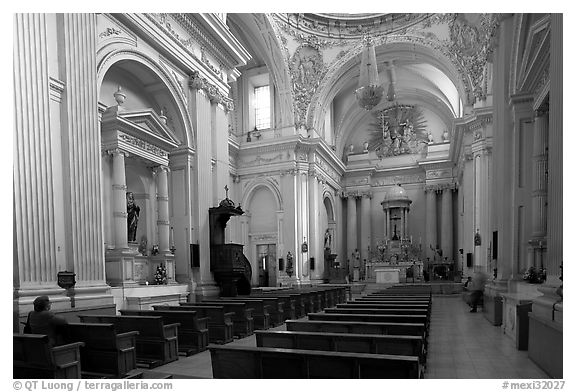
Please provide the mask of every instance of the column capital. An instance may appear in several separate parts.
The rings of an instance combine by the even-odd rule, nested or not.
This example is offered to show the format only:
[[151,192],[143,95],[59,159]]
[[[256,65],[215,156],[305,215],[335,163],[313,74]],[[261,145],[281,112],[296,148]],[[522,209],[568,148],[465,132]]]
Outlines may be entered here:
[[111,149],[104,150],[104,153],[108,155],[113,157],[121,155],[125,157],[127,157],[131,155],[126,151],[119,148],[113,148]]
[[151,168],[154,175],[157,175],[163,172],[169,173],[171,171],[169,166],[163,165],[158,165]]
[[362,191],[361,193],[361,197],[364,198],[368,199],[372,199],[373,195],[372,191]]

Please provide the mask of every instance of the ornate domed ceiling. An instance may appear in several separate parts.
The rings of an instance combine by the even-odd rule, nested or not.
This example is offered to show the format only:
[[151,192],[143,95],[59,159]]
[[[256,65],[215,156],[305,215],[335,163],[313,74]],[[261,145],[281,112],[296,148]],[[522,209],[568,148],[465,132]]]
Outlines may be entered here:
[[[252,42],[259,41],[261,48],[254,51],[270,69],[279,70],[285,67],[284,83],[291,88],[294,102],[294,121],[297,127],[323,135],[333,131],[332,143],[338,154],[345,157],[350,145],[357,152],[368,141],[372,151],[375,147],[371,140],[375,134],[386,126],[396,127],[417,119],[420,126],[412,136],[415,142],[427,142],[429,138],[440,141],[447,131],[451,132],[454,119],[462,115],[466,107],[489,94],[486,65],[490,56],[494,32],[499,22],[498,16],[493,14],[359,14],[326,13],[306,14],[257,14],[252,21],[245,13],[229,17],[243,32]],[[363,38],[370,36],[374,43],[380,82],[386,94],[379,104],[370,111],[364,110],[357,104],[354,92],[358,85]],[[410,149],[406,147],[384,152],[380,151],[379,158],[390,155],[417,154],[421,151],[415,143]],[[282,80],[281,70],[272,77]],[[396,119],[391,119],[391,113],[395,113]],[[275,42],[280,49],[274,49]]]

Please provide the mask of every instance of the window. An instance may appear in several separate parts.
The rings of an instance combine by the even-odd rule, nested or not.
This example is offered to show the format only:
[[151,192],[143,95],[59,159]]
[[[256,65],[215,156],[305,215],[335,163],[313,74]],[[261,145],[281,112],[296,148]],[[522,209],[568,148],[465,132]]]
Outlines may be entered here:
[[270,85],[263,86],[254,88],[254,100],[255,120],[255,124],[256,128],[261,129],[267,129],[271,127],[270,120]]

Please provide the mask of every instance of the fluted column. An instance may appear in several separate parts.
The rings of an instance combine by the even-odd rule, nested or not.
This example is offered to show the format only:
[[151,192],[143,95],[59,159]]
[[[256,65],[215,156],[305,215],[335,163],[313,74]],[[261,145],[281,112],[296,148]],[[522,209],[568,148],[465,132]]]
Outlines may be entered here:
[[547,258],[545,262],[548,276],[547,283],[554,285],[559,285],[560,265],[563,259],[563,139],[563,61],[563,37],[562,33],[563,21],[563,14],[551,14],[550,84],[550,107],[548,171],[549,175],[548,184],[547,239]]
[[442,193],[442,205],[441,228],[441,239],[442,243],[441,247],[443,251],[443,257],[447,257],[450,261],[452,258],[453,229],[453,225],[452,200],[452,188],[445,188]]
[[54,213],[52,157],[50,119],[50,110],[48,96],[49,77],[43,59],[47,59],[46,14],[15,14],[14,19],[14,58],[13,62],[14,80],[14,155],[13,159],[14,203],[14,274],[19,273],[19,287],[23,288],[38,283],[55,282],[58,268],[56,254],[57,244],[53,228]]
[[[352,195],[348,195],[347,207],[347,249],[346,260],[350,260],[350,264],[353,264],[352,256],[351,256],[355,249],[357,249],[357,221],[356,200],[356,196]],[[350,265],[347,266],[350,268]]]
[[157,222],[159,251],[167,254],[170,250],[170,231],[169,208],[168,183],[168,174],[169,168],[165,166],[161,166],[156,169],[157,185],[157,198],[158,218]]
[[126,190],[127,192],[125,169],[125,155],[126,153],[118,149],[111,152],[112,156],[113,184],[112,183],[114,228],[115,228],[114,237],[115,249],[118,250],[128,249],[127,215]]
[[436,195],[436,190],[430,187],[425,188],[426,196],[426,226],[427,250],[429,256],[431,260],[436,252],[432,249],[437,249],[436,248],[437,242],[437,226]]
[[212,136],[213,132],[210,100],[202,89],[202,80],[198,78],[192,78],[190,82],[191,92],[189,102],[193,120],[193,125],[196,130],[196,156],[197,204],[195,215],[197,219],[196,223],[200,257],[200,279],[196,287],[196,294],[202,296],[216,295],[218,291],[210,270],[210,248],[209,209],[212,205],[213,177],[212,168]]
[[365,259],[368,260],[369,256],[368,248],[369,248],[372,235],[371,230],[371,202],[372,194],[369,192],[365,192],[362,194],[361,205],[361,230],[360,234],[361,244],[360,248],[361,256],[361,262]]

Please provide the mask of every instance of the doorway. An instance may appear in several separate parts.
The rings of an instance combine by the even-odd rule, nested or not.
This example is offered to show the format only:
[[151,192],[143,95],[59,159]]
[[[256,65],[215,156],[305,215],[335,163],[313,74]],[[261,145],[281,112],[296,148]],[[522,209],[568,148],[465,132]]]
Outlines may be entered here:
[[276,276],[276,244],[261,244],[256,247],[257,252],[258,266],[258,287],[266,287],[270,286],[271,281],[273,283],[272,286],[275,286]]

